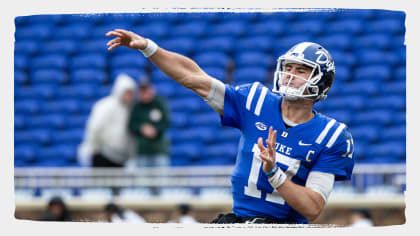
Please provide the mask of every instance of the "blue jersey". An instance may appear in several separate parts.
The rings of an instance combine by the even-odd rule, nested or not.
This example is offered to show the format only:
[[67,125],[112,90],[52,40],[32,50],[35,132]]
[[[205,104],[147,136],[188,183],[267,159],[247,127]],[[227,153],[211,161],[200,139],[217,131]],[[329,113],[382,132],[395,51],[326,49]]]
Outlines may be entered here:
[[309,172],[316,171],[334,174],[336,180],[349,180],[354,166],[354,160],[352,156],[354,147],[352,137],[348,130],[346,125],[315,111],[314,119],[287,129],[284,124],[281,113],[281,105],[282,97],[270,91],[264,86],[257,82],[235,87],[225,85],[224,112],[222,118],[222,124],[228,126],[235,127],[241,130],[241,135],[235,167],[231,177],[233,200],[233,212],[240,217],[255,216],[293,220],[299,223],[308,223],[307,219],[288,205],[276,190],[272,188],[262,169],[262,161],[259,157],[259,149],[257,145],[257,141],[260,136],[265,140],[267,139],[270,125],[277,131],[276,148],[276,163],[295,184],[305,186]]

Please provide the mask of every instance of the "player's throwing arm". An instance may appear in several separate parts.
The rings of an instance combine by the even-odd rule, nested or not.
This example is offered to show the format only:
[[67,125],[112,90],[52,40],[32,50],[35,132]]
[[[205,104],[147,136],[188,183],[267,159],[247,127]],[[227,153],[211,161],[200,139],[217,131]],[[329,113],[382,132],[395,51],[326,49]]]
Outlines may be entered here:
[[119,47],[120,46],[125,46],[129,48],[141,51],[145,57],[149,58],[156,66],[166,74],[177,82],[192,90],[202,97],[208,97],[212,84],[212,78],[201,69],[195,62],[188,58],[179,54],[162,49],[155,43],[149,39],[147,39],[133,32],[121,29],[117,29],[106,33],[106,36],[114,36],[115,38],[110,40],[107,44],[109,51]]

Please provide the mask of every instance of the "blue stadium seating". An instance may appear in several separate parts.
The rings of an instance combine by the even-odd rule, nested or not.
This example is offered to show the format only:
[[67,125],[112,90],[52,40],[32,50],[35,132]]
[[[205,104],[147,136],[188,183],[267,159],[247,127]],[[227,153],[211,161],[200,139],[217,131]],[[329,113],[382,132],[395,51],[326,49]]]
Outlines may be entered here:
[[206,33],[207,29],[207,23],[202,21],[195,21],[193,22],[188,22],[184,24],[173,27],[171,29],[169,32],[169,36],[167,37],[186,37],[199,38],[203,36]]
[[33,58],[31,61],[30,67],[36,69],[57,69],[64,70],[67,66],[67,57],[61,54],[47,54],[49,55],[45,55]]
[[16,29],[15,36],[17,40],[26,40],[24,39],[33,40],[39,40],[39,41],[48,39],[51,36],[52,32],[51,25],[48,23],[39,23],[37,24],[33,24],[22,27],[19,27]]
[[100,69],[96,69],[90,68],[92,69],[86,68],[88,69],[81,69],[73,70],[71,74],[70,82],[73,84],[80,83],[85,83],[102,84],[108,79],[106,74],[104,70]]
[[286,32],[286,24],[281,21],[275,20],[267,20],[260,22],[256,23],[250,27],[249,28],[248,34],[251,35],[257,35],[269,36],[273,37],[278,36],[283,33]]
[[201,67],[209,67],[207,66],[226,68],[228,65],[230,61],[230,57],[225,53],[219,52],[202,52],[204,53],[199,53],[194,56],[194,61]]
[[320,112],[348,125],[355,142],[355,158],[357,162],[383,163],[405,162],[406,111],[406,48],[404,44],[405,36],[405,13],[401,11],[375,10],[339,9],[330,11],[257,13],[181,13],[36,15],[15,18],[14,77],[14,90],[15,166],[77,166],[75,158],[76,145],[82,140],[87,119],[94,103],[101,98],[109,95],[115,78],[121,73],[128,74],[137,80],[148,75],[156,87],[158,94],[168,99],[168,107],[171,112],[171,127],[168,132],[171,142],[171,165],[233,165],[240,135],[238,130],[221,126],[219,116],[198,96],[175,82],[151,64],[138,52],[122,47],[109,52],[106,45],[109,40],[104,33],[116,28],[126,28],[152,39],[165,48],[193,58],[208,74],[224,82],[234,85],[259,81],[271,88],[273,68],[276,64],[276,59],[292,46],[303,41],[314,41],[328,49],[334,58],[336,69],[336,79],[326,102],[318,102],[315,107]]
[[341,34],[343,33],[353,35],[357,35],[362,32],[363,28],[363,21],[359,19],[345,19],[341,20],[335,21],[331,23],[326,27],[325,28],[326,33],[335,34]]
[[252,37],[247,37],[240,40],[239,42],[235,43],[235,47],[234,49],[236,53],[246,52],[251,51],[255,51],[264,53],[268,53],[272,50],[274,41],[273,38],[265,36],[250,36]]
[[236,56],[235,61],[236,65],[238,68],[245,67],[253,67],[251,66],[270,68],[270,67],[274,67],[276,64],[276,62],[272,56],[264,53],[260,51],[253,51],[247,50],[242,53],[238,53]]
[[225,53],[230,53],[233,49],[235,42],[232,36],[230,35],[225,35],[227,36],[210,37],[199,40],[199,41],[196,45],[195,51],[199,52],[210,51],[215,52],[219,51]]
[[148,62],[142,54],[138,52],[131,52],[133,53],[117,54],[110,58],[110,65],[112,68],[131,67],[140,69],[144,69],[146,66]]
[[67,82],[68,80],[68,76],[63,70],[57,69],[35,69],[35,67],[30,75],[30,83],[33,84],[50,84],[59,85]]
[[69,64],[69,68],[72,70],[79,69],[93,68],[100,69],[104,69],[107,65],[107,63],[105,55],[101,53],[83,53],[85,54],[80,54],[72,57],[70,60]]
[[264,82],[267,76],[267,72],[265,68],[263,67],[240,67],[242,68],[237,68],[234,73],[234,83],[237,84],[242,84],[249,83],[257,81],[262,82]]

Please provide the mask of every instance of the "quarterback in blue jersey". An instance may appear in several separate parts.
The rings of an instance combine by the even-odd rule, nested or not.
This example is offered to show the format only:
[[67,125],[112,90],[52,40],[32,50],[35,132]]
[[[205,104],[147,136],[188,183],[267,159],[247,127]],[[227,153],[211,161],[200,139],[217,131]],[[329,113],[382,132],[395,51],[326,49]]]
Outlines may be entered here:
[[235,168],[231,176],[233,199],[233,213],[220,215],[211,223],[308,223],[316,219],[321,213],[333,188],[334,180],[350,180],[354,164],[353,154],[354,146],[352,137],[346,125],[313,110],[314,103],[325,99],[334,80],[335,72],[334,62],[328,51],[316,43],[306,42],[297,44],[278,59],[272,91],[258,82],[232,87],[208,75],[192,60],[179,54],[165,50],[152,41],[129,31],[118,29],[105,34],[116,37],[108,42],[108,51],[123,46],[139,50],[161,70],[174,80],[197,93],[217,112],[221,115],[222,124],[240,129],[242,131]]

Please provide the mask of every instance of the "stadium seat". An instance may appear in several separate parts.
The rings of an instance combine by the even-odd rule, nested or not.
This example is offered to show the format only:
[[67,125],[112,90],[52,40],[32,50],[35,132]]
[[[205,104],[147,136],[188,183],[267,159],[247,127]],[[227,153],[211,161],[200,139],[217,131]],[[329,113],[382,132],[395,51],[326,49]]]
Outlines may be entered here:
[[70,60],[69,67],[71,70],[84,69],[90,68],[103,69],[107,66],[107,59],[105,55],[101,53],[84,53],[73,57]]
[[76,157],[76,148],[75,146],[67,145],[59,144],[61,145],[56,145],[52,147],[50,147],[40,148],[38,152],[36,157],[37,165],[46,167],[49,166],[59,167],[60,166],[67,166],[69,162],[75,161]]
[[329,27],[325,27],[326,34],[327,33],[332,34],[346,34],[357,35],[362,32],[363,28],[363,21],[359,19],[342,19],[344,20],[340,20],[334,21],[327,26]]
[[235,41],[232,36],[226,35],[228,36],[208,37],[200,40],[196,43],[195,50],[198,52],[215,52],[219,51],[225,53],[230,53],[233,49],[235,42]]
[[15,71],[18,70],[23,70],[27,69],[29,63],[28,62],[29,60],[27,55],[23,53],[14,53],[14,67]]
[[377,13],[374,10],[370,9],[362,9],[364,10],[356,9],[339,9],[334,12],[334,18],[337,20],[352,19],[363,20],[365,21],[373,19]]
[[353,49],[357,50],[358,49],[366,48],[377,49],[386,49],[390,48],[390,43],[391,41],[389,36],[385,34],[370,34],[366,35],[364,34],[363,36],[355,37],[355,38],[352,42]]
[[33,39],[30,39],[26,40],[16,40],[14,46],[14,51],[16,55],[17,53],[26,55],[31,56],[37,53],[40,47],[39,43],[35,40]]
[[378,88],[381,94],[386,95],[396,95],[405,96],[406,92],[406,81],[404,80],[402,81],[400,81],[392,82],[384,84]]
[[286,25],[284,22],[276,20],[264,20],[266,21],[261,21],[251,25],[247,31],[247,34],[253,36],[259,36],[257,35],[265,36],[269,36],[274,37],[278,36],[284,32],[286,32]]
[[202,67],[203,70],[209,75],[223,82],[227,82],[228,76],[226,70],[222,68],[218,67]]
[[281,55],[283,55],[288,50],[295,45],[301,42],[307,42],[313,40],[309,35],[305,34],[297,34],[293,35],[286,35],[283,37],[279,38],[273,46],[275,48],[276,54],[275,56],[278,57]]
[[14,158],[16,162],[16,160],[20,160],[24,163],[21,163],[21,166],[28,166],[32,164],[35,160],[36,154],[37,149],[35,145],[31,144],[27,145],[20,145],[15,144],[14,149]]
[[211,37],[222,36],[239,37],[243,36],[246,32],[246,27],[245,22],[244,22],[240,20],[235,20],[231,21],[224,21],[218,24],[209,25],[206,36]]
[[110,75],[110,81],[108,81],[112,84],[114,84],[116,77],[121,74],[126,74],[130,76],[135,80],[137,81],[147,75],[144,69],[136,67],[121,67],[119,68],[115,68],[111,71]]
[[216,133],[218,134],[216,138],[215,136],[215,142],[226,143],[224,142],[233,143],[238,143],[241,135],[241,133],[239,130],[232,128],[224,127],[219,128]]
[[158,83],[153,83],[153,84],[155,88],[157,93],[162,96],[166,98],[171,98],[176,95],[176,91],[173,87],[171,83],[167,83],[170,81],[162,81]]
[[384,65],[369,65],[365,66],[361,66],[357,68],[354,72],[353,80],[358,81],[364,81],[368,80],[385,81],[391,79],[392,73],[391,75],[391,71],[389,67]]
[[190,124],[195,128],[190,128],[181,130],[176,134],[176,138],[182,143],[192,143],[196,142],[205,143],[209,143],[214,137],[214,131],[213,133],[214,127],[209,126],[205,127],[203,126],[205,125],[194,124]]
[[206,22],[202,21],[194,21],[192,22],[186,22],[185,24],[177,25],[173,27],[172,26],[168,36],[169,37],[186,37],[199,38],[203,36],[206,32],[207,27],[208,27]]
[[367,156],[372,157],[388,156],[392,156],[396,159],[404,159],[405,157],[406,151],[405,142],[391,141],[389,142],[383,142],[379,144],[371,145],[371,146],[367,151]]
[[365,27],[364,28],[364,33],[367,34],[376,33],[380,33],[391,34],[389,35],[404,33],[405,31],[404,21],[403,20],[395,19],[378,19],[371,22],[367,23]]
[[405,142],[406,138],[406,126],[404,125],[400,125],[396,126],[393,126],[389,128],[385,128],[381,133],[381,140],[386,141],[401,141]]
[[394,80],[403,81],[405,82],[406,80],[406,70],[405,66],[401,66],[399,67],[395,70],[393,70],[393,77],[396,79]]
[[83,101],[91,99],[94,99],[99,97],[99,91],[96,85],[94,84],[87,83],[83,84],[66,86],[61,86],[57,88],[56,89],[57,93],[57,97],[60,99],[75,99]]
[[265,36],[252,36],[252,35],[249,37],[243,38],[236,43],[235,44],[234,49],[236,53],[236,54],[244,52],[255,51],[266,53],[270,53],[272,51],[273,47],[273,42],[274,42],[273,38]]
[[242,53],[240,53],[236,54],[235,63],[236,63],[236,67],[240,68],[243,67],[252,67],[254,66],[259,67],[270,68],[275,66],[276,62],[272,56],[268,54],[266,54],[261,51],[254,51],[246,50]]
[[229,65],[230,61],[230,57],[225,53],[221,52],[202,52],[204,53],[199,53],[194,56],[194,61],[201,67],[216,67],[225,68]]
[[80,128],[76,129],[62,131],[58,131],[54,132],[54,138],[53,142],[57,144],[64,144],[77,145],[81,143],[84,135],[84,130],[83,128]]
[[106,38],[106,33],[112,30],[119,29],[130,29],[131,27],[131,25],[126,23],[126,22],[112,22],[108,24],[100,25],[96,26],[91,29],[90,36],[92,38],[103,39],[107,39],[107,41],[110,39]]
[[268,71],[264,68],[260,67],[244,67],[242,68],[238,68],[235,70],[233,79],[235,84],[242,84],[254,82],[256,81],[263,82],[266,80]]
[[324,112],[323,113],[335,119],[339,122],[345,123],[347,125],[351,125],[352,123],[352,113],[350,110],[346,110],[342,109],[346,106],[342,106],[344,107],[338,107],[334,109],[330,110],[327,110]]
[[308,19],[310,20],[304,19],[297,21],[296,22],[289,25],[287,32],[293,34],[308,34],[314,36],[321,34],[323,32],[324,28],[327,28],[324,23],[320,20]]
[[365,101],[363,97],[354,95],[352,96],[348,95],[350,96],[344,96],[336,97],[333,99],[327,101],[329,102],[325,104],[325,109],[330,109],[328,110],[337,109],[343,109],[345,108],[351,110],[359,110],[366,106]]
[[117,14],[107,13],[105,14],[95,15],[91,16],[93,17],[96,24],[106,24],[121,23],[129,25],[134,25],[139,23],[143,20],[141,14],[135,13],[136,14],[130,13],[121,13]]
[[29,100],[24,99],[26,100],[15,101],[14,105],[14,109],[16,114],[31,115],[39,113],[40,109],[40,105],[38,101],[34,100]]
[[104,55],[106,55],[108,53],[106,44],[109,40],[110,39],[106,39],[90,38],[92,39],[86,40],[82,43],[78,45],[80,46],[77,48],[77,53],[79,53],[81,55],[89,53],[101,53]]
[[44,55],[36,57],[31,60],[30,65],[31,69],[37,69],[35,70],[44,69],[53,69],[62,70],[66,69],[67,65],[67,57],[61,54],[47,54],[49,55]]
[[66,128],[66,117],[65,117],[61,115],[57,115],[46,114],[44,115],[37,116],[32,118],[31,117],[29,127],[32,129],[49,129],[47,128],[61,129]]
[[37,85],[29,87],[33,90],[32,100],[33,99],[39,99],[45,101],[55,99],[57,93],[56,86],[52,86],[47,84],[43,85]]
[[170,154],[171,158],[178,159],[184,159],[184,161],[192,162],[194,159],[199,159],[202,153],[202,144],[198,142],[193,142],[195,143],[189,142],[188,143],[184,142],[186,143],[181,143],[175,146],[171,146]]
[[367,49],[369,50],[363,50],[357,53],[359,55],[359,59],[357,62],[358,65],[362,65],[377,64],[393,67],[398,63],[398,57],[394,53],[381,51],[382,50],[371,50]]
[[89,83],[99,85],[104,83],[108,80],[107,73],[102,69],[93,69],[86,68],[88,69],[80,69],[74,70],[72,71],[70,77],[71,75],[70,81],[72,84],[83,83]]
[[131,67],[135,68],[144,69],[148,63],[148,60],[138,52],[132,52],[134,53],[129,53],[119,54],[112,56],[110,62],[110,67],[114,69],[116,68],[127,67]]
[[216,112],[212,111],[207,113],[202,113],[192,116],[188,118],[188,123],[193,126],[202,127],[202,126],[215,127],[220,127],[220,120],[219,116]]
[[171,118],[171,127],[177,128],[181,128],[185,127],[188,123],[187,115],[183,112],[174,112],[170,114]]
[[386,125],[391,124],[392,121],[394,117],[392,112],[387,109],[385,110],[372,110],[364,112],[354,114],[352,118],[352,122],[356,124],[363,124],[370,125],[368,124],[381,125]]
[[[374,96],[381,92],[379,90],[381,86],[379,86],[377,82],[373,80],[367,80],[365,81],[357,81],[349,83],[346,83],[342,86],[341,87],[345,90],[346,94],[353,95],[366,96],[364,97],[368,98],[368,96]],[[333,89],[334,87],[336,85],[333,85]]]
[[336,69],[335,78],[340,81],[348,81],[352,79],[352,75],[350,67],[349,67],[345,65],[337,65],[336,63],[335,67]]
[[175,38],[171,38],[163,41],[159,43],[162,47],[168,50],[184,55],[188,55],[194,52],[195,48],[196,43],[197,44],[193,38],[185,37],[179,37]]
[[361,126],[357,126],[351,127],[350,131],[352,135],[354,140],[357,140],[357,142],[372,143],[378,141],[382,133],[380,127],[371,125],[359,125]]
[[25,129],[27,124],[26,123],[26,117],[22,115],[16,115],[15,113],[14,118],[14,129],[17,130],[21,130]]
[[345,51],[349,49],[350,49],[353,43],[353,39],[349,34],[345,33],[340,33],[342,34],[334,34],[321,37],[318,38],[317,43],[318,43],[328,50],[340,50]]
[[82,110],[82,104],[84,104],[85,103],[77,100],[69,99],[65,99],[67,100],[61,100],[50,102],[45,103],[43,107],[42,106],[42,111],[44,114],[53,113],[61,113],[66,115],[71,114],[79,114]]
[[30,76],[30,83],[33,84],[47,84],[58,85],[66,83],[68,80],[67,75],[64,71],[57,69],[35,69],[35,67]]
[[90,36],[91,28],[92,26],[86,22],[82,23],[78,23],[66,25],[57,28],[54,33],[52,37],[56,39],[64,39],[79,40],[83,40],[89,37]]
[[133,31],[139,34],[144,35],[153,40],[156,41],[166,38],[167,35],[169,31],[169,27],[170,27],[168,23],[163,21],[155,22],[150,22],[146,21],[144,24],[137,27],[134,27]]
[[50,24],[48,23],[40,23],[38,24],[33,24],[22,27],[18,27],[16,30],[15,34],[16,40],[27,40],[25,39],[31,40],[35,40],[40,41],[48,39],[51,35],[54,30]]
[[391,95],[386,95],[377,97],[375,98],[369,99],[369,103],[365,104],[368,109],[388,109],[398,111],[405,111],[406,105],[406,101],[405,96],[396,95],[390,94]]
[[28,83],[29,81],[29,79],[26,73],[20,70],[14,70],[14,84],[18,86],[22,86]]
[[170,99],[172,100],[168,101],[168,106],[172,113],[173,112],[179,112],[183,111],[188,112],[196,112],[200,110],[200,98],[197,97],[196,99],[184,98]]
[[336,66],[340,66],[338,65],[344,66],[348,66],[350,67],[356,64],[356,58],[355,54],[347,52],[341,51],[343,50],[332,49],[328,49],[329,52],[333,59]]
[[55,40],[51,42],[47,41],[43,43],[39,50],[39,53],[46,54],[50,54],[54,53],[66,55],[71,55],[77,51],[78,43],[77,41],[73,40]]
[[67,125],[69,129],[79,129],[83,128],[84,129],[86,125],[88,118],[89,113],[84,113],[82,114],[78,114],[72,115],[68,117],[66,125]]

